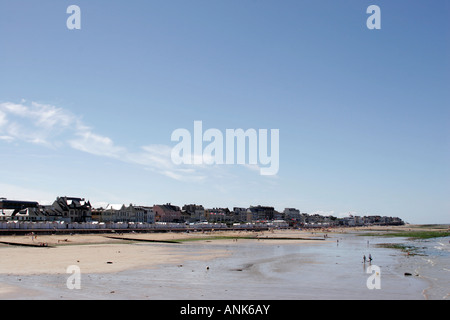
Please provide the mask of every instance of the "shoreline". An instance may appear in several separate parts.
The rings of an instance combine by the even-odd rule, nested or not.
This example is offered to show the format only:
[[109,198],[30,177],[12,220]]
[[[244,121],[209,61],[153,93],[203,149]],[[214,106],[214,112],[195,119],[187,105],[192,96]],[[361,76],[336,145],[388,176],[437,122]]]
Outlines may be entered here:
[[[266,231],[223,231],[219,230],[210,232],[180,232],[107,234],[37,235],[24,235],[0,236],[0,249],[2,253],[4,262],[0,265],[0,274],[55,274],[64,273],[67,266],[78,264],[88,272],[101,273],[123,271],[127,269],[134,269],[189,259],[182,251],[181,244],[185,246],[195,242],[203,242],[206,246],[208,243],[237,245],[245,241],[257,241],[263,243],[301,243],[305,244],[309,243],[329,241],[329,237],[341,234],[353,234],[364,235],[368,232],[376,231],[381,232],[380,237],[391,232],[406,231],[419,228],[423,230],[422,226],[405,225],[399,226],[336,228],[329,228],[320,230],[302,229],[286,229]],[[214,253],[210,251],[211,259],[215,257]]]
[[[408,295],[394,288],[386,289],[392,299],[404,297],[414,299],[427,298],[429,287],[424,287],[422,277],[404,277],[403,272],[409,271],[410,264],[416,260],[397,249],[377,248],[376,244],[385,241],[384,237],[364,236],[371,230],[358,228],[345,228],[330,230],[303,230],[291,229],[260,232],[240,231],[233,232],[225,231],[180,233],[140,233],[119,235],[94,235],[0,236],[0,241],[28,244],[43,241],[48,243],[50,247],[28,247],[0,244],[2,259],[0,266],[0,299],[29,298],[43,296],[47,298],[57,294],[51,290],[42,288],[58,279],[59,287],[56,292],[67,297],[66,279],[69,275],[66,271],[69,266],[78,266],[84,276],[101,279],[108,277],[114,282],[118,276],[129,292],[123,293],[122,300],[137,294],[128,287],[135,285],[140,286],[135,274],[145,274],[144,279],[151,278],[162,287],[181,276],[180,281],[188,281],[185,277],[191,277],[189,268],[192,268],[192,276],[201,274],[201,278],[194,278],[183,284],[172,284],[163,295],[178,297],[178,293],[172,288],[179,286],[186,290],[206,276],[206,266],[210,265],[214,270],[208,273],[213,274],[225,264],[230,266],[221,272],[230,273],[231,279],[246,274],[240,281],[254,280],[250,283],[258,288],[264,283],[256,275],[263,275],[271,284],[274,277],[281,277],[285,287],[291,284],[286,275],[295,276],[294,270],[300,268],[300,274],[308,274],[313,278],[303,280],[313,288],[323,281],[319,269],[328,274],[330,266],[336,272],[348,273],[350,267],[362,281],[364,294],[369,294],[369,299],[384,299],[381,294],[365,288],[365,282],[368,274],[353,263],[360,264],[362,253],[375,252],[376,262],[383,268],[384,280],[389,279],[407,287]],[[328,298],[330,294],[325,291],[315,292],[315,296]],[[220,286],[230,290],[238,290],[224,281]],[[217,294],[218,289],[214,288],[207,282],[202,284]],[[330,280],[332,285],[339,285],[343,280],[339,279]],[[104,283],[98,290],[111,287],[109,283]],[[323,262],[314,267],[316,257]],[[391,238],[387,241],[404,241],[404,239]],[[282,294],[291,297],[290,289]],[[165,276],[166,271],[174,276]],[[258,290],[254,293],[266,295]],[[351,289],[349,295],[355,296]],[[194,295],[192,299],[201,299]],[[149,290],[156,290],[152,286]]]

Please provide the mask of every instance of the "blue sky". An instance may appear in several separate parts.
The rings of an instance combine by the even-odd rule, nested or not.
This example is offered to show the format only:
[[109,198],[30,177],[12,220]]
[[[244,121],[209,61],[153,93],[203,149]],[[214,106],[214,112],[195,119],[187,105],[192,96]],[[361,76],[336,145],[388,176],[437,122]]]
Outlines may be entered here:
[[[297,206],[302,212],[341,215],[345,214],[398,216],[411,223],[450,223],[450,111],[450,26],[448,1],[275,1],[271,0],[181,1],[58,1],[4,0],[0,5],[0,196],[50,202],[62,195],[86,197],[95,204],[120,203],[153,204],[171,202],[175,204],[198,203],[207,207],[226,206],[274,205],[277,210]],[[280,167],[277,176],[261,176],[254,167],[237,165],[195,166],[175,166],[170,160],[170,150],[176,144],[169,139],[176,128],[185,128],[192,131],[195,120],[202,120],[204,129],[280,129]],[[381,30],[368,30],[366,8],[372,4],[381,7]],[[81,10],[81,30],[67,30],[67,6],[77,4]]]

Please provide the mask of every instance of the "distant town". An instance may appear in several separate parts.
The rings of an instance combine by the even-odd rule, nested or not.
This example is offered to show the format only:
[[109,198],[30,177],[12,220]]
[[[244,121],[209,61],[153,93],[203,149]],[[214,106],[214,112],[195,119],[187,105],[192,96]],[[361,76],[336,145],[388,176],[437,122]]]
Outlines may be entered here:
[[298,208],[285,208],[282,212],[276,211],[274,207],[257,205],[246,208],[242,207],[224,208],[205,208],[201,205],[195,204],[186,204],[181,207],[169,203],[146,206],[131,204],[127,205],[123,204],[116,205],[110,204],[105,207],[93,208],[90,202],[84,198],[60,196],[50,205],[41,205],[36,201],[14,200],[0,197],[0,229],[21,228],[49,228],[98,229],[105,228],[118,229],[139,228],[143,229],[165,226],[175,227],[192,226],[232,227],[237,229],[241,226],[292,227],[328,227],[351,226],[388,225],[404,225],[403,220],[397,217],[381,216],[351,216],[341,218],[316,214],[301,213]]

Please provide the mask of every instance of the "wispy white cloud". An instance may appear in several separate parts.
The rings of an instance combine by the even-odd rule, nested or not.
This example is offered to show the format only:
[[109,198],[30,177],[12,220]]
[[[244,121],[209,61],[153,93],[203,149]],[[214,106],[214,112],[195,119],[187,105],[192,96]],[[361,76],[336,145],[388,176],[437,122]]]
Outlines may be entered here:
[[126,149],[115,145],[113,141],[109,137],[98,135],[87,129],[75,131],[75,138],[69,140],[68,143],[72,148],[85,152],[96,155],[109,157],[114,158],[120,158],[120,155],[126,153]]
[[5,124],[6,126],[7,121],[6,120],[6,114],[0,110],[0,130]]
[[115,159],[129,163],[143,166],[147,169],[177,180],[190,181],[200,181],[205,178],[205,174],[200,172],[205,167],[199,166],[177,166],[171,160],[171,147],[166,145],[150,145],[142,146],[139,151],[133,152],[122,146],[116,145],[111,138],[97,133],[93,129],[82,122],[81,118],[62,108],[51,105],[32,102],[26,105],[24,100],[19,103],[8,102],[0,103],[0,141],[20,141],[55,148],[65,145],[77,150],[91,154]]
[[[197,165],[182,164],[178,165],[174,164],[171,157],[172,147],[168,145],[154,144],[141,146],[137,151],[131,150],[124,146],[118,145],[110,137],[97,133],[94,129],[83,122],[81,117],[63,108],[52,105],[34,102],[28,103],[23,99],[20,103],[4,102],[0,104],[0,141],[7,142],[24,142],[56,149],[64,146],[68,146],[73,149],[90,154],[114,159],[128,163],[142,166],[147,170],[181,181],[203,181],[208,177],[230,177],[229,166],[206,164],[212,161],[201,154],[199,155],[193,154],[194,163],[202,163]],[[251,172],[256,172],[260,169],[258,165],[243,165]],[[197,161],[200,156],[202,161]]]
[[176,180],[183,181],[202,181],[205,177],[204,172],[199,171],[202,169],[200,166],[196,167],[183,165],[175,165],[171,159],[171,154],[172,148],[166,145],[156,144],[152,145],[142,146],[140,152],[128,152],[123,154],[122,160],[129,163],[142,165],[150,171],[154,171]]
[[140,164],[144,166],[155,166],[161,169],[170,169],[173,165],[170,160],[171,148],[166,145],[149,145],[145,146],[142,146],[140,152],[131,153],[127,153],[125,161],[132,163]]
[[0,136],[0,140],[1,140],[5,141],[10,142],[14,140],[14,138],[9,136],[4,135],[6,136]]
[[76,127],[76,124],[79,120],[72,114],[64,109],[49,105],[41,104],[33,102],[29,105],[6,102],[0,104],[0,133],[10,141],[15,140],[50,146],[54,146],[58,144],[58,139],[61,134],[66,132],[71,128]]

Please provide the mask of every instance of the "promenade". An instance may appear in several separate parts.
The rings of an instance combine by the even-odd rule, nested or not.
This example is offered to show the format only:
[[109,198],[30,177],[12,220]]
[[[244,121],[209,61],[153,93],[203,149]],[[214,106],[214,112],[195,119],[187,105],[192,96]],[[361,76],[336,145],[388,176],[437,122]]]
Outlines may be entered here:
[[161,226],[153,226],[155,227],[139,228],[132,228],[128,227],[126,228],[25,228],[27,229],[18,228],[0,229],[0,235],[26,235],[33,234],[37,235],[64,234],[101,234],[108,233],[112,234],[133,233],[154,233],[177,232],[201,232],[224,231],[256,231],[254,232],[266,231],[270,229],[268,226],[239,226],[235,227],[217,226],[169,226],[165,227]]

